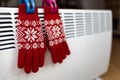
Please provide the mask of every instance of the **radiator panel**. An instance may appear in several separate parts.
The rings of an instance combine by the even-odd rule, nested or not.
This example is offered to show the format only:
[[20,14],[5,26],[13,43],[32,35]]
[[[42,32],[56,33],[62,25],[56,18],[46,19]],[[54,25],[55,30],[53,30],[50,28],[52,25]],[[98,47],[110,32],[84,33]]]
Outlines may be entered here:
[[[16,8],[0,8],[0,64],[0,80],[39,80],[37,79],[46,80],[91,80],[101,75],[107,71],[109,62],[111,46],[112,34],[112,15],[111,11],[97,10],[77,10],[61,9],[59,10],[60,14],[61,17],[63,21],[64,29],[68,43],[69,46],[71,51],[71,55],[70,55],[66,58],[62,64],[54,64],[52,63],[49,51],[46,52],[45,66],[39,70],[36,74],[32,73],[27,75],[23,71],[23,70],[17,68],[17,54],[18,56],[17,49],[16,30],[16,22],[18,15],[18,9]],[[39,9],[38,12],[39,12],[39,16],[41,20],[43,27],[43,31],[45,34],[44,27],[44,23],[43,25],[44,19],[44,14],[43,9]]]

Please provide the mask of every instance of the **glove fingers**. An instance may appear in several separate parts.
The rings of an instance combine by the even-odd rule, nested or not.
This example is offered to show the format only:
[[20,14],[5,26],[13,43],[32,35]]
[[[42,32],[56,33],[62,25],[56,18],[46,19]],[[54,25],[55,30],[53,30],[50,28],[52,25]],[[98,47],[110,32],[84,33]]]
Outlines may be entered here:
[[57,51],[55,46],[51,46],[53,47],[50,47],[51,55],[53,63],[57,63],[58,62],[57,55],[58,57],[57,52]]
[[65,40],[63,43],[66,54],[69,55],[70,53],[70,51],[67,43],[66,42]]
[[66,54],[62,43],[60,43],[60,47],[62,58],[63,59],[65,59],[66,58]]
[[44,38],[44,54],[47,50],[47,47],[46,49],[47,45],[46,38]]
[[24,69],[26,73],[30,73],[32,68],[32,49],[28,49],[30,50],[27,50],[25,63],[25,68]]
[[43,49],[39,48],[39,66],[42,67],[44,66],[45,52],[45,49]]
[[61,63],[62,63],[63,59],[62,58],[62,51],[60,49],[59,43],[58,45],[56,45],[57,54],[58,62]]
[[32,72],[37,72],[39,69],[39,56],[38,49],[33,49],[33,53],[32,57],[33,55],[32,64]]
[[18,56],[18,68],[23,68],[25,66],[25,62],[26,50],[24,49],[19,49]]

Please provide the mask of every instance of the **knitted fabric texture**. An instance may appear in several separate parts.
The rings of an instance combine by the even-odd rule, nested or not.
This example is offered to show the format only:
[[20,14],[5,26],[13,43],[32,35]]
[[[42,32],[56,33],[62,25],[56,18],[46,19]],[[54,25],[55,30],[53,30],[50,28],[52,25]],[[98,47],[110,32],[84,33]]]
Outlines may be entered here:
[[26,6],[25,4],[21,4],[19,7],[19,11],[17,23],[17,32],[18,48],[18,67],[20,68],[24,68],[24,69],[26,73],[30,73],[31,71],[36,72],[38,71],[40,65],[41,68],[44,64],[44,59],[45,47],[45,43],[42,31],[41,23],[39,18],[38,15],[38,10],[37,12],[38,8],[36,6],[35,11],[33,14],[26,14]]
[[53,63],[58,63],[56,62],[62,63],[63,59],[67,58],[65,57],[70,54],[70,51],[68,46],[66,40],[64,32],[62,21],[59,15],[58,10],[58,8],[56,12],[52,13],[51,14],[50,7],[51,6],[45,6],[44,9],[44,20],[45,30],[47,35],[47,39],[49,46],[49,50],[50,50]]

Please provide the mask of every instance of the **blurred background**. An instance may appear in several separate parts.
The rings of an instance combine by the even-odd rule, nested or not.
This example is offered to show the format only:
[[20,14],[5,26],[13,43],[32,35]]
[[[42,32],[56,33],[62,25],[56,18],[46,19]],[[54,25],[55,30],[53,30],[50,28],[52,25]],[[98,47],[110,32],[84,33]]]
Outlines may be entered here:
[[[113,33],[116,37],[116,35],[119,36],[120,36],[120,0],[56,0],[59,7],[60,8],[65,8],[69,9],[67,8],[72,9],[108,9],[112,10],[113,16]],[[19,0],[0,0],[0,6],[3,7],[17,7],[19,3]],[[37,6],[41,7],[42,0],[35,0]]]
[[[112,10],[113,16],[113,39],[112,43],[111,56],[110,66],[109,70],[105,75],[101,76],[103,79],[104,80],[120,80],[120,0],[57,0],[57,5],[58,3],[59,8],[66,9],[92,9],[105,10],[109,9],[107,10]],[[20,0],[0,0],[0,7],[18,7],[19,1]],[[41,7],[42,0],[35,0],[37,6],[40,7]]]

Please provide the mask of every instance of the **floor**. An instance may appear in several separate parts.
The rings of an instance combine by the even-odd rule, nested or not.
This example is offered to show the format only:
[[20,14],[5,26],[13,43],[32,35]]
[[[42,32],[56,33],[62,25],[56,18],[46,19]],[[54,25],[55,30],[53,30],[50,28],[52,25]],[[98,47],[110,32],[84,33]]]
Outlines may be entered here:
[[101,76],[103,80],[120,80],[120,37],[113,37],[112,51],[111,56],[110,66],[108,72],[102,76]]

